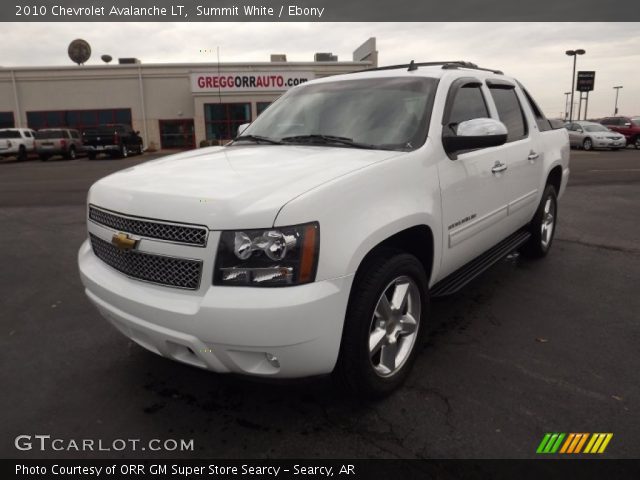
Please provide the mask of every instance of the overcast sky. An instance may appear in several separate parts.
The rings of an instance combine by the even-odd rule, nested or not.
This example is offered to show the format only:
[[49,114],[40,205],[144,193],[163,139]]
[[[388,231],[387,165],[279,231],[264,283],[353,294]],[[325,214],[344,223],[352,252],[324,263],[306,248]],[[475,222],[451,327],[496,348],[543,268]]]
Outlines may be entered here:
[[483,66],[499,69],[518,78],[529,90],[549,117],[560,117],[564,109],[564,92],[570,91],[572,59],[564,54],[565,50],[583,48],[588,53],[578,58],[578,70],[596,70],[595,91],[590,94],[588,115],[598,117],[613,114],[615,95],[614,85],[622,85],[619,102],[620,114],[640,115],[640,23],[174,23],[3,23],[0,50],[0,64],[5,67],[16,66],[68,65],[67,46],[73,38],[83,38],[91,44],[93,53],[87,64],[99,64],[102,53],[115,57],[137,57],[144,63],[194,62],[216,62],[216,47],[220,48],[221,62],[252,61],[269,61],[269,53],[286,53],[289,61],[311,61],[315,52],[333,52],[342,60],[350,60],[353,50],[370,37],[377,37],[380,66],[411,61],[468,60]]

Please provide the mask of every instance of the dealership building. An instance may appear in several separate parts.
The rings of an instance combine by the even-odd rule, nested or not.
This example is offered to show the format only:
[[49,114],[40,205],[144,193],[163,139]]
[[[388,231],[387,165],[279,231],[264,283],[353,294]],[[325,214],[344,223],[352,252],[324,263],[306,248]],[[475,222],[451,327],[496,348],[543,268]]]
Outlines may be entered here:
[[44,67],[0,67],[0,128],[15,127],[43,128],[62,127],[82,129],[105,123],[127,123],[140,132],[146,147],[153,149],[191,149],[203,142],[214,143],[234,138],[238,125],[252,121],[271,103],[290,87],[314,79],[371,68],[377,66],[376,39],[370,38],[353,52],[352,61],[340,61],[332,54],[316,53],[312,62],[288,62],[285,55],[271,55],[270,62],[234,63],[146,64],[134,59],[120,59],[114,64]]

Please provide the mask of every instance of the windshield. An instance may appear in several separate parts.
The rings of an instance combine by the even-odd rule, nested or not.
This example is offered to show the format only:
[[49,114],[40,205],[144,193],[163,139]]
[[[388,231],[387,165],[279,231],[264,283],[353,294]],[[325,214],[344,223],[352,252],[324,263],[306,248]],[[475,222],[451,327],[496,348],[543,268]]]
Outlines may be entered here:
[[610,131],[607,127],[600,125],[584,125],[583,127],[585,131],[590,132],[606,132]]
[[430,78],[402,78],[357,79],[307,85],[289,91],[267,109],[242,133],[242,137],[261,137],[286,143],[300,143],[311,144],[332,142],[332,146],[349,146],[348,141],[378,149],[401,150],[412,150],[420,147],[425,141],[437,80]]
[[3,130],[5,131],[0,131],[0,138],[5,138],[3,139],[12,138],[21,138],[20,132],[17,130]]

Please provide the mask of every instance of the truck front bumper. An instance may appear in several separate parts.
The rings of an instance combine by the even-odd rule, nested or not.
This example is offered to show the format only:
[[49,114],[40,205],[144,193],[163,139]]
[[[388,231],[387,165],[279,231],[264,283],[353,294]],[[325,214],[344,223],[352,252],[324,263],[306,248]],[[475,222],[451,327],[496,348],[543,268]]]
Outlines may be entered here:
[[337,359],[350,288],[353,280],[350,276],[293,287],[267,288],[209,286],[203,294],[148,284],[125,276],[104,263],[94,255],[89,241],[85,241],[80,249],[78,256],[81,279],[87,295],[102,315],[127,337],[154,353],[188,364],[221,373],[235,373],[283,378],[302,377],[324,374],[332,371]]

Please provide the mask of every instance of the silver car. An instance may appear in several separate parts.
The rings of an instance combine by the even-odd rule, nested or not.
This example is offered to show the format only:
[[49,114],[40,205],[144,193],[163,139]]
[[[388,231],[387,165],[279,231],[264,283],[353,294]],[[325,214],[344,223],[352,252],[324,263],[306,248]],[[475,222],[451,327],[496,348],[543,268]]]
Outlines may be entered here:
[[616,150],[626,147],[626,140],[625,136],[609,129],[605,126],[598,123],[583,121],[578,121],[565,124],[569,134],[570,143],[571,147],[582,148],[585,150],[591,150],[597,148],[604,148]]

